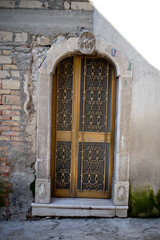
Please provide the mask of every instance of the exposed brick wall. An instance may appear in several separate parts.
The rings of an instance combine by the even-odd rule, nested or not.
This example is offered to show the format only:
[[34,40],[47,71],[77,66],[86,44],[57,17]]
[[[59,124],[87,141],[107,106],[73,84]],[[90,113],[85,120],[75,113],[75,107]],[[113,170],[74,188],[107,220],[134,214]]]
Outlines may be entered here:
[[[36,12],[39,17],[43,11],[47,16],[44,19],[50,24],[52,12],[51,9],[60,10],[61,17],[64,11],[67,16],[69,12],[64,10],[70,10],[69,21],[63,28],[60,20],[56,22],[56,18],[53,18],[56,23],[53,30],[51,27],[47,29],[47,33],[42,33],[41,18],[37,31],[29,25],[24,28],[25,21],[18,27],[7,26],[0,29],[0,205],[3,197],[4,207],[0,211],[4,218],[10,218],[10,216],[18,214],[26,214],[31,206],[31,202],[34,201],[34,187],[36,167],[35,168],[36,158],[36,148],[37,100],[37,84],[39,69],[43,62],[51,45],[63,38],[67,38],[74,37],[81,34],[86,29],[92,29],[92,12],[85,12],[84,14],[80,11],[89,11],[93,9],[88,1],[52,0],[27,1],[20,0],[12,1],[6,0],[4,1],[0,0],[0,4],[1,12],[11,12],[11,16],[15,12],[23,18],[25,11],[26,20],[30,15],[33,20]],[[76,23],[73,27],[71,17],[77,15]],[[22,8],[27,9],[41,9],[32,11],[21,10]],[[50,9],[49,21],[46,9]],[[12,8],[12,10],[5,10],[2,8]],[[84,15],[85,20],[81,21]],[[79,10],[78,14],[74,11]],[[56,14],[60,13],[56,10]]]
[[[8,50],[6,46],[6,48],[0,50],[0,95],[1,99],[0,104],[0,158],[0,168],[1,182],[3,178],[3,185],[6,189],[1,196],[3,198],[5,206],[9,206],[9,195],[8,191],[12,188],[12,184],[9,179],[11,173],[9,156],[10,152],[10,147],[12,146],[20,148],[20,142],[21,140],[19,136],[20,130],[20,110],[21,108],[19,92],[20,86],[20,82],[19,78],[20,74],[14,61],[11,55],[11,50]],[[0,38],[1,42],[8,42],[12,41],[13,33],[7,32],[1,32]]]
[[[31,62],[31,47],[30,49],[31,39],[27,33],[14,33],[1,31],[0,34],[0,200],[3,200],[3,205],[6,207],[10,207],[10,214],[26,211],[33,197],[29,187],[34,180],[34,172],[35,152],[32,151],[33,139],[28,139],[28,135],[26,133],[26,128],[28,123],[32,118],[31,114],[27,119],[24,109],[24,104],[26,97],[23,87],[24,83],[24,76],[26,72],[30,72]],[[33,128],[37,128],[35,124]],[[24,203],[22,200],[23,197]]]
[[[34,35],[29,33],[21,32],[10,32],[0,31],[0,189],[2,181],[5,191],[0,196],[0,201],[3,196],[5,206],[3,215],[26,214],[31,205],[31,203],[34,199],[30,187],[34,186],[35,174],[36,148],[36,142],[37,92],[37,83],[39,68],[44,60],[51,45],[60,40],[62,37],[67,38],[69,33],[59,35],[53,34],[49,36]],[[70,33],[70,36],[74,36],[75,33]]]
[[14,1],[6,0],[0,0],[0,8],[11,8],[30,9],[52,9],[65,10],[63,9],[69,10],[67,9],[77,10],[92,11],[93,9],[91,0],[12,0]]

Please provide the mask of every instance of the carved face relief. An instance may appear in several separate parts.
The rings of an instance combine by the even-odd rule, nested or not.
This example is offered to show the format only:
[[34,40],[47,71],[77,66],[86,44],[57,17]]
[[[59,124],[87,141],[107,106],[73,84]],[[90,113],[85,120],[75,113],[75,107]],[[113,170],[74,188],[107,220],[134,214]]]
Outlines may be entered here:
[[85,32],[80,36],[78,44],[79,50],[81,53],[86,54],[92,54],[95,50],[95,46],[96,42],[94,36],[89,32]]

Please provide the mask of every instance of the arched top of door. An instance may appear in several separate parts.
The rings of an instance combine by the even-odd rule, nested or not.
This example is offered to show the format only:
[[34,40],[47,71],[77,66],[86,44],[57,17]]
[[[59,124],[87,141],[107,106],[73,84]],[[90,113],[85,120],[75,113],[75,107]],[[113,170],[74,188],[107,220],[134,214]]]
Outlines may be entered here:
[[131,77],[131,69],[128,71],[130,64],[121,52],[113,46],[108,44],[101,38],[97,38],[95,39],[93,35],[89,33],[92,37],[92,39],[88,39],[86,35],[86,40],[84,35],[76,38],[72,38],[66,39],[64,38],[58,39],[56,43],[52,45],[48,52],[47,51],[47,56],[40,68],[40,74],[50,74],[55,72],[56,67],[61,60],[66,57],[71,55],[80,54],[93,54],[98,56],[107,58],[112,64],[115,70],[115,73],[116,77],[122,76]]

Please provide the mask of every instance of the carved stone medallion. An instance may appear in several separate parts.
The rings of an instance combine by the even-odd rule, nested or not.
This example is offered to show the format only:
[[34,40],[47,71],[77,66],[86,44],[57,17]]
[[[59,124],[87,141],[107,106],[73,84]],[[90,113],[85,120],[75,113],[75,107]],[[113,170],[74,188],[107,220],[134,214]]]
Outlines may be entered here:
[[95,46],[96,42],[95,38],[92,33],[88,32],[84,32],[84,34],[83,32],[79,39],[78,45],[79,49],[80,52],[84,54],[92,54],[95,50]]

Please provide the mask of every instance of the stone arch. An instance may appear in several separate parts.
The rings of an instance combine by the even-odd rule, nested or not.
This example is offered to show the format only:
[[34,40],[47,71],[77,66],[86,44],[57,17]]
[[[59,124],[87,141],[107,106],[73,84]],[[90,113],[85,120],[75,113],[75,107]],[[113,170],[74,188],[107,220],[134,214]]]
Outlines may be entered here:
[[[98,55],[106,57],[112,62],[115,69],[117,84],[116,102],[115,137],[114,162],[114,171],[112,183],[112,198],[114,206],[128,206],[129,182],[129,159],[130,125],[131,96],[132,84],[132,72],[133,64],[127,61],[121,52],[113,46],[109,45],[102,39],[96,39],[95,51]],[[75,54],[79,52],[79,46],[78,44],[79,38],[72,38],[68,39],[59,39],[50,49],[47,54],[47,57],[41,66],[39,71],[38,88],[38,101],[37,124],[37,150],[36,173],[36,192],[35,203],[50,203],[51,199],[51,178],[50,174],[51,156],[51,110],[52,106],[51,102],[52,90],[52,76],[58,64],[62,58]],[[41,193],[42,189],[43,184],[43,193]]]

